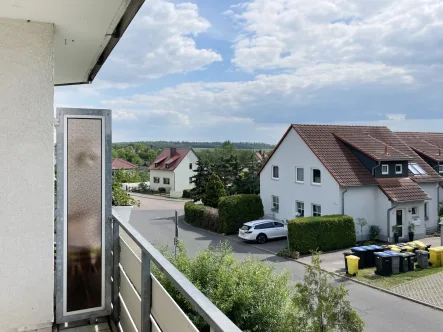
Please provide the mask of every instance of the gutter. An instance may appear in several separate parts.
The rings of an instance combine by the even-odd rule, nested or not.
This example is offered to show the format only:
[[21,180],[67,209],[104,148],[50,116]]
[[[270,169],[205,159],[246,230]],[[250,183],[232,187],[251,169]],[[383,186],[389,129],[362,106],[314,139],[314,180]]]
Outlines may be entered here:
[[377,165],[373,167],[371,172],[373,176],[375,176],[374,172],[375,174],[375,169],[381,166],[381,160],[380,162],[379,160]]
[[349,190],[347,189],[345,189],[342,193],[342,215],[344,215],[345,206],[344,205],[344,197],[345,193]]
[[387,210],[387,232],[388,242],[390,242],[390,238],[389,236],[390,232],[389,230],[389,226],[390,222],[389,224],[390,219],[389,217],[390,213],[393,209],[397,207],[397,205],[393,205],[392,207]]

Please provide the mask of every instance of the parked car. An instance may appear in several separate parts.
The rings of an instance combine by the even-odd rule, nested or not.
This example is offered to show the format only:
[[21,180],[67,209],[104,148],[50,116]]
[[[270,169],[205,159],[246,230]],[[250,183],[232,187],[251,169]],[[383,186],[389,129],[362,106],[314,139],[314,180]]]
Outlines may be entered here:
[[287,228],[284,223],[272,220],[258,220],[245,223],[239,230],[238,237],[246,241],[256,241],[261,244],[265,243],[268,239],[283,238],[287,237]]

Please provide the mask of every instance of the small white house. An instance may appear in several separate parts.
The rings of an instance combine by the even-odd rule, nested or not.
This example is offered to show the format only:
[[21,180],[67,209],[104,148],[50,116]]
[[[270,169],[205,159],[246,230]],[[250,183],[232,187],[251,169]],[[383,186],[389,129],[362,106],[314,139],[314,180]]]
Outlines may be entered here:
[[181,197],[185,189],[191,189],[193,186],[191,180],[195,173],[197,166],[198,157],[192,148],[165,148],[151,165],[149,168],[150,172],[150,188],[153,190],[157,190],[162,187],[170,191],[171,197]]
[[286,132],[260,171],[260,193],[266,214],[277,219],[292,219],[298,216],[315,216],[335,214],[346,214],[353,217],[366,219],[368,224],[360,235],[360,227],[356,225],[357,239],[367,238],[369,234],[369,225],[378,225],[381,230],[380,239],[389,240],[393,239],[392,226],[396,224],[400,226],[402,238],[407,238],[408,226],[412,223],[416,224],[415,238],[423,237],[425,233],[436,229],[438,222],[438,187],[443,178],[414,151],[386,127],[310,125],[291,125]]

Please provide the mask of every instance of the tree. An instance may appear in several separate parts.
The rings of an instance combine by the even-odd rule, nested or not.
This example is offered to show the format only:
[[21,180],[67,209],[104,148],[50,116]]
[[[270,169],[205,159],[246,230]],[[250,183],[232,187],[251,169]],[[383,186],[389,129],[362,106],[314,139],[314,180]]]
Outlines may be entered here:
[[321,269],[320,265],[321,261],[318,253],[313,252],[311,265],[306,267],[304,282],[296,284],[296,292],[293,298],[293,303],[299,312],[294,316],[288,316],[291,321],[289,325],[296,326],[303,326],[305,332],[328,332],[332,331],[343,332],[362,332],[364,329],[364,322],[353,309],[347,299],[348,292],[343,285],[337,286],[331,283],[333,275]]
[[191,197],[196,201],[202,199],[205,193],[206,189],[206,185],[211,174],[211,168],[209,164],[200,160],[196,162],[197,168],[194,175],[191,180],[194,186],[191,190]]
[[218,203],[221,197],[226,196],[226,192],[223,184],[221,180],[217,174],[216,173],[212,173],[210,177],[206,186],[206,191],[202,199],[204,205],[216,208],[218,207]]

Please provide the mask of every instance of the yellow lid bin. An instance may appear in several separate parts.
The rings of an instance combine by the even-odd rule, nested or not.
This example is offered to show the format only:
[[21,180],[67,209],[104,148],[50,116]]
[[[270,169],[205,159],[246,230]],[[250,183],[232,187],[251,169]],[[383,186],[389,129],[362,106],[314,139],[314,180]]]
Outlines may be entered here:
[[348,273],[351,275],[356,276],[358,272],[358,263],[360,259],[360,258],[354,255],[353,255],[346,256],[346,257],[348,268]]
[[429,248],[430,257],[429,260],[433,267],[437,267],[442,266],[442,257],[443,247],[439,246],[441,247]]
[[391,251],[398,252],[399,253],[403,251],[398,247],[396,246],[393,246],[389,249],[391,249]]

